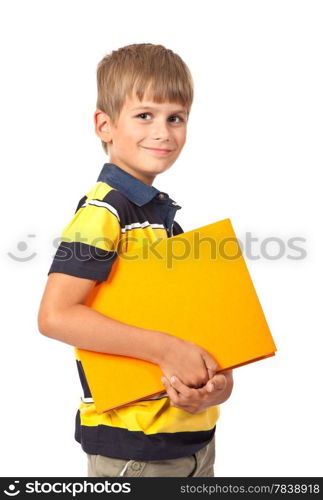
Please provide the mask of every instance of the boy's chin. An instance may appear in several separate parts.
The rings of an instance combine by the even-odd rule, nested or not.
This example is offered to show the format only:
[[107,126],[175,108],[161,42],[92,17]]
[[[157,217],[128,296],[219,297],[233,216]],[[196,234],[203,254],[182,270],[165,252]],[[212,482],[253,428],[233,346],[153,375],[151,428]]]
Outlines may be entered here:
[[146,169],[146,173],[148,174],[157,175],[162,173],[168,170],[171,166],[171,164],[164,165],[158,164],[160,165],[150,165],[148,169]]
[[175,161],[175,159],[164,159],[161,161],[153,161],[149,162],[148,167],[149,168],[156,171],[162,172],[166,170],[172,166]]

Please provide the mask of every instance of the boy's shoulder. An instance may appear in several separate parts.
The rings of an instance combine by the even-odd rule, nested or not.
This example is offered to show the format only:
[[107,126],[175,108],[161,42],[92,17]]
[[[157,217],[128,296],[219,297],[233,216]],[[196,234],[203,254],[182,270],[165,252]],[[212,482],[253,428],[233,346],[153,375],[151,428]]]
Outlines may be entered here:
[[86,207],[88,205],[92,205],[109,209],[113,208],[117,211],[123,211],[129,205],[129,201],[125,195],[120,191],[106,182],[101,181],[97,181],[86,193],[79,201],[76,208],[75,213],[82,207]]

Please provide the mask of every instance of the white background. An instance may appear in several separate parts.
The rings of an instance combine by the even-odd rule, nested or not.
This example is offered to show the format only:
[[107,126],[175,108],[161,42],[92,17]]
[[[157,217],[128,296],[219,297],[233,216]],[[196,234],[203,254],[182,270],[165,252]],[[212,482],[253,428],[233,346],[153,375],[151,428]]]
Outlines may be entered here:
[[[276,357],[234,370],[235,387],[230,399],[222,405],[218,423],[215,471],[217,476],[322,476],[322,305],[322,239],[321,204],[322,180],[322,3],[318,1],[161,1],[27,1],[2,2],[0,15],[1,77],[1,266],[2,289],[1,338],[1,476],[86,476],[86,456],[74,439],[74,419],[81,393],[72,347],[40,335],[37,326],[37,313],[54,252],[53,241],[73,215],[78,201],[92,186],[107,158],[94,131],[93,120],[96,98],[96,65],[106,53],[125,45],[145,42],[160,43],[178,53],[191,69],[195,84],[195,97],[190,119],[187,143],[177,163],[153,184],[166,192],[182,206],[176,218],[185,231],[229,217],[242,243],[248,230],[258,241],[252,249],[258,254],[261,241],[272,236],[282,239],[284,255],[279,259],[246,260],[278,350]],[[297,253],[287,248],[289,237],[305,238],[306,259],[294,260],[287,257]],[[267,246],[268,254],[278,254],[277,243]],[[35,253],[26,263],[19,260]]]

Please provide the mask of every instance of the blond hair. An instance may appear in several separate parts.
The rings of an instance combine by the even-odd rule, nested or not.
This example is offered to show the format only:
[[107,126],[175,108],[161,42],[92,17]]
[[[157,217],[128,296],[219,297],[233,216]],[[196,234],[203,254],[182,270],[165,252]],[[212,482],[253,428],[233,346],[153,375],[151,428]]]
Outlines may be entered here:
[[[146,92],[149,88],[149,98],[156,103],[161,103],[166,101],[179,103],[186,108],[189,115],[193,99],[193,80],[189,69],[179,55],[161,45],[156,45],[149,43],[143,43],[129,45],[113,51],[105,56],[99,63],[97,67],[97,108],[109,116],[113,124],[116,124],[127,95],[130,99],[134,93],[141,102]],[[104,151],[108,154],[107,144],[101,140]]]

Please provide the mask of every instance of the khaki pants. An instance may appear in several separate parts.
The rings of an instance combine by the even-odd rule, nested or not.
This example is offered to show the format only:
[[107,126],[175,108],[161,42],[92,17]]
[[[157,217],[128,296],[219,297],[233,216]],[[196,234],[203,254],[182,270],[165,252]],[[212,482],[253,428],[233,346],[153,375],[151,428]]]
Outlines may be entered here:
[[100,455],[93,455],[87,454],[88,462],[88,477],[189,477],[214,477],[214,472],[213,468],[215,457],[215,435],[210,443],[194,454],[190,456],[180,458],[165,460],[138,461],[136,460],[126,460],[108,457]]

